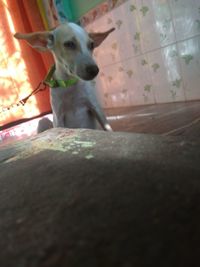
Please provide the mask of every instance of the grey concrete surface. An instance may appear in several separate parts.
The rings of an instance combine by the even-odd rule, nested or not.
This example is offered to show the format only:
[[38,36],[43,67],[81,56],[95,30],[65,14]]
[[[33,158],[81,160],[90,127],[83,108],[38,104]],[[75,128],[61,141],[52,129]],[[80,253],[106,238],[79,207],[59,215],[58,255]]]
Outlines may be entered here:
[[0,267],[107,267],[157,266],[168,267],[200,266],[200,143],[198,139],[188,141],[175,137],[162,137],[149,135],[122,133],[108,133],[101,131],[57,129],[52,129],[33,138],[16,143],[1,147],[0,156]]

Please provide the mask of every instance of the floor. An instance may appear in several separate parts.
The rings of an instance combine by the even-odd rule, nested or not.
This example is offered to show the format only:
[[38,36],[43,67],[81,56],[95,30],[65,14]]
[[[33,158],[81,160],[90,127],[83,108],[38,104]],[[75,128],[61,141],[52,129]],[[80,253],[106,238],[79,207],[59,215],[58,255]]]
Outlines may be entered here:
[[0,267],[130,267],[134,266],[141,267],[153,266],[158,267],[200,267],[200,261],[200,226],[200,139],[184,141],[182,137],[85,130],[78,130],[59,128],[54,128],[37,136],[2,147],[0,155],[0,215]]
[[192,101],[190,102],[173,103],[165,104],[161,104],[145,106],[138,106],[138,107],[110,109],[106,110],[106,113],[114,131],[121,131],[139,133],[146,133],[166,135],[182,135],[188,137],[200,137],[200,101]]
[[[143,267],[153,266],[160,267],[177,267],[200,266],[200,248],[199,244],[200,236],[200,124],[200,102],[195,102],[159,105],[110,110],[105,111],[115,132],[95,131],[91,130],[55,128],[30,138],[25,138],[25,133],[22,141],[6,143],[4,138],[0,147],[0,237],[0,267],[83,267],[130,267],[134,266]],[[14,139],[19,132],[18,138],[24,131],[14,128],[12,132]],[[22,128],[28,128],[26,123]]]
[[[175,103],[165,104],[159,104],[155,105],[141,106],[125,108],[121,108],[109,109],[105,110],[108,119],[114,131],[128,132],[139,133],[145,133],[167,135],[179,135],[184,136],[188,138],[199,137],[200,135],[200,101],[194,101],[190,102]],[[36,134],[37,125],[40,118],[39,119],[35,119],[1,131],[0,132],[0,145],[11,142],[14,140],[20,140]],[[45,116],[52,120],[52,115],[50,114]]]

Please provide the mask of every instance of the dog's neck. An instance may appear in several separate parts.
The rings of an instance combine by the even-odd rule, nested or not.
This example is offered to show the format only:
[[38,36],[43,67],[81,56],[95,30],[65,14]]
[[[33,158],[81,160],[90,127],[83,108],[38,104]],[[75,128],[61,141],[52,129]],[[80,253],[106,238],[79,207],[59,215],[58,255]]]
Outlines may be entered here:
[[55,66],[56,68],[54,74],[54,78],[58,80],[68,80],[73,76],[69,74],[71,73],[60,63],[56,60],[55,61]]

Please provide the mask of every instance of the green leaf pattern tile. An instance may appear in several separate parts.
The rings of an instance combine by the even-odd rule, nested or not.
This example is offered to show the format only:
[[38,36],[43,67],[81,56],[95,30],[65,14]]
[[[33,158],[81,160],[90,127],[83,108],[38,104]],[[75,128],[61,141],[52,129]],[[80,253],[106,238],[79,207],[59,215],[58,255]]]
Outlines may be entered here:
[[158,72],[157,71],[160,67],[161,66],[157,63],[154,63],[152,66],[154,73]]
[[114,54],[112,53],[111,52],[111,56],[113,63],[116,59],[116,58]]
[[149,10],[150,9],[146,6],[142,6],[140,10],[143,16],[144,17],[145,17]]
[[125,94],[129,93],[128,92],[128,90],[126,89],[122,89],[122,93]]
[[152,87],[152,85],[148,84],[144,86],[144,91],[146,92],[150,92]]
[[104,77],[105,76],[104,72],[101,72],[100,75],[100,77]]
[[174,87],[179,88],[180,88],[182,80],[181,79],[177,79],[173,81],[172,84]]
[[160,38],[161,42],[165,41],[167,37],[167,34],[165,33],[160,33]]
[[194,58],[193,56],[189,54],[190,55],[185,55],[181,57],[184,59],[186,65],[189,65],[190,63]]
[[174,57],[178,57],[178,54],[177,50],[172,50],[169,55],[169,56],[173,58]]
[[143,66],[148,65],[148,63],[146,59],[142,59],[141,62],[142,67]]
[[129,78],[131,78],[133,75],[133,71],[131,70],[129,70],[126,72]]
[[171,95],[174,100],[175,100],[177,94],[176,91],[170,90]]
[[147,103],[148,103],[148,96],[144,94],[143,93],[144,102]]
[[197,28],[200,32],[200,19],[197,19],[196,21],[197,25]]
[[139,50],[139,47],[135,44],[133,44],[133,46],[135,54],[137,54]]
[[132,12],[136,10],[137,10],[136,6],[132,4],[130,7],[130,11]]
[[141,33],[140,32],[136,32],[134,36],[134,40],[139,41],[140,41],[141,35]]
[[98,57],[98,52],[96,51],[94,51],[94,56],[97,57]]
[[108,81],[111,83],[113,79],[113,77],[112,76],[108,76]]
[[115,41],[111,46],[113,50],[116,50],[118,46],[118,45]]
[[121,20],[117,20],[119,21],[116,21],[117,28],[120,29],[123,23],[123,21]]
[[108,18],[107,20],[107,24],[111,24],[113,22],[111,18]]

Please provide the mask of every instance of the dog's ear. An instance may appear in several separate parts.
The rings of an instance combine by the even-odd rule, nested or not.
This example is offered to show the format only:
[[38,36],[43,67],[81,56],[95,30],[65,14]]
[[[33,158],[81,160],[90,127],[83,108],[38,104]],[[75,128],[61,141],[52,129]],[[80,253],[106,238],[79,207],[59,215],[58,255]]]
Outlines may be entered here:
[[109,34],[115,30],[115,28],[111,28],[111,29],[105,32],[97,33],[89,33],[89,37],[94,41],[94,46],[95,48],[99,46],[106,38]]
[[54,37],[52,33],[50,32],[45,31],[43,32],[38,32],[25,34],[21,33],[16,33],[15,32],[14,37],[18,39],[27,41],[31,46],[37,50],[41,51],[45,51],[50,50],[53,46],[54,41]]

